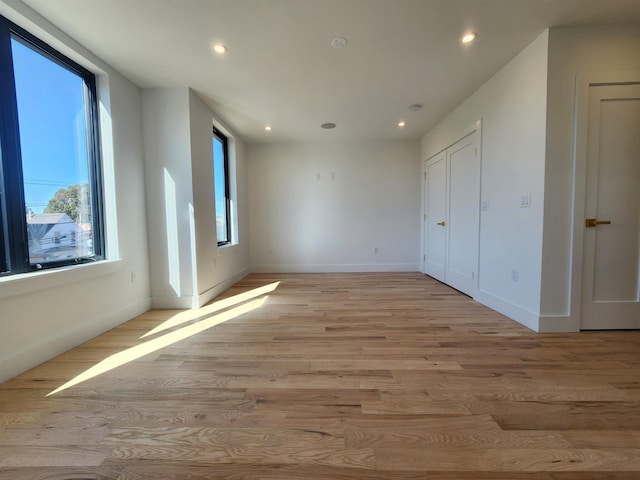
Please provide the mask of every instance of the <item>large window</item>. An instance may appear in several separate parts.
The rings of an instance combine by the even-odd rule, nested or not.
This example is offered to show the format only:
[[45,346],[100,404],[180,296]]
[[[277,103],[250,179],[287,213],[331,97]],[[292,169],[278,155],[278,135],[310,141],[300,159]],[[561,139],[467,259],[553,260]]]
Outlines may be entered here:
[[0,17],[0,219],[0,274],[12,274],[100,259],[104,253],[96,91],[95,76],[85,69],[4,18]]
[[213,146],[214,181],[217,242],[219,246],[226,245],[231,243],[231,227],[230,210],[229,181],[228,144],[226,137],[219,130],[213,127]]

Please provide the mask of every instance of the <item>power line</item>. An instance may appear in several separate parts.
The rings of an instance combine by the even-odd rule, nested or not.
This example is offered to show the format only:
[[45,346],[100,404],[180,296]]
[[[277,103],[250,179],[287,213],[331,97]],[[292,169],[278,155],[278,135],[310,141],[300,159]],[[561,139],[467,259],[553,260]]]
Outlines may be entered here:
[[79,183],[77,182],[73,182],[65,181],[59,182],[47,180],[37,180],[25,179],[24,182],[25,185],[32,185],[55,186],[71,186]]

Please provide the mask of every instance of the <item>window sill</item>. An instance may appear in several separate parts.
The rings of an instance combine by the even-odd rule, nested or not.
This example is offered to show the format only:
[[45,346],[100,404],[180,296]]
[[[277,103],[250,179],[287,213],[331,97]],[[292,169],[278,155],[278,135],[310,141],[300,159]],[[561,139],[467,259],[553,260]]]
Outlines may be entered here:
[[0,299],[20,295],[26,294],[49,288],[57,287],[72,283],[86,280],[116,272],[122,267],[122,260],[104,260],[94,263],[64,267],[53,269],[8,276],[0,278]]
[[222,245],[217,247],[217,255],[221,254],[232,253],[236,251],[240,246],[239,243],[228,243],[230,244]]

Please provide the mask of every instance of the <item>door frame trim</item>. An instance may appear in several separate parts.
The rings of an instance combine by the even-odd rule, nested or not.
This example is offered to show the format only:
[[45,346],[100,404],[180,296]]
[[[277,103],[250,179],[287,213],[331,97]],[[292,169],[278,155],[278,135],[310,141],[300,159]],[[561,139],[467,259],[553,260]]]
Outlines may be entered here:
[[595,72],[576,75],[575,82],[574,117],[572,167],[572,221],[571,241],[570,304],[569,327],[572,331],[580,331],[582,323],[582,293],[584,246],[584,222],[586,207],[586,178],[588,143],[589,105],[589,90],[590,86],[640,84],[640,71],[630,72]]

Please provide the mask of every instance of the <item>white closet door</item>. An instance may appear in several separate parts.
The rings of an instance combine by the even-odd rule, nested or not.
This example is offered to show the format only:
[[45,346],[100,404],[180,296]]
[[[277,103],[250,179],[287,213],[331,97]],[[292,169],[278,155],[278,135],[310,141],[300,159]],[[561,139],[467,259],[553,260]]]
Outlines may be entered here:
[[471,296],[476,294],[476,275],[478,262],[480,182],[480,164],[477,143],[477,133],[474,132],[447,149],[447,162],[449,174],[447,233],[448,252],[445,273],[446,283],[459,290]]
[[446,156],[443,152],[425,162],[426,181],[425,204],[426,217],[425,222],[425,273],[445,283],[446,237],[446,209],[447,187],[447,163]]
[[439,154],[425,161],[425,216],[424,231],[425,273],[473,297],[477,291],[478,280],[480,181],[480,121],[470,133]]

